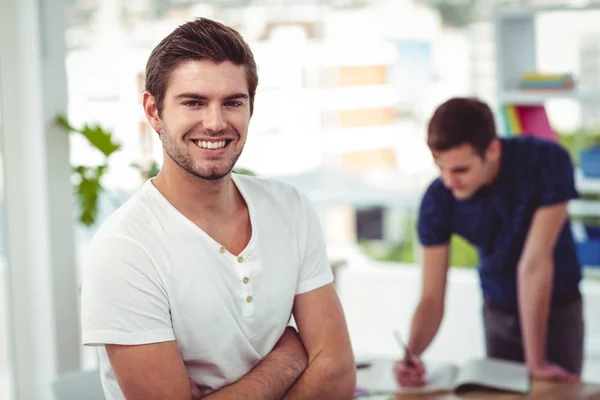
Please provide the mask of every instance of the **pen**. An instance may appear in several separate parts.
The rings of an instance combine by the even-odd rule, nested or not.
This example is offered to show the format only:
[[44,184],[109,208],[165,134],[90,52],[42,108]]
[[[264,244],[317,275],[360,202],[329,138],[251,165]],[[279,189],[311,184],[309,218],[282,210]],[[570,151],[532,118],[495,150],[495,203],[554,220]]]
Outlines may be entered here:
[[416,366],[413,360],[413,357],[404,341],[403,342],[402,337],[400,333],[397,329],[394,329],[393,332],[394,337],[396,341],[402,350],[403,349],[405,352],[405,359],[408,366],[412,367]]

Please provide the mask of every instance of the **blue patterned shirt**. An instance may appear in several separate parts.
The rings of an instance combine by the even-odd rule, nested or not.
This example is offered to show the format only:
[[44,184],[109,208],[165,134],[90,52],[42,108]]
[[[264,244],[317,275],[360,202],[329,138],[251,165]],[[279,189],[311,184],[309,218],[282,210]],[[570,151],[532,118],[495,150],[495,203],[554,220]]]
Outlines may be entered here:
[[[536,210],[542,207],[565,202],[578,197],[574,182],[574,173],[570,157],[563,147],[555,143],[531,137],[501,138],[502,152],[500,171],[492,184],[479,190],[472,198],[457,201],[438,177],[428,188],[422,200],[419,213],[418,230],[420,240],[424,247],[448,243],[452,234],[460,235],[477,248],[480,260],[479,271],[483,293],[486,298],[511,309],[517,309],[517,285],[516,270],[533,216]],[[578,292],[581,269],[568,220],[560,234],[554,249],[554,269],[553,300]]]

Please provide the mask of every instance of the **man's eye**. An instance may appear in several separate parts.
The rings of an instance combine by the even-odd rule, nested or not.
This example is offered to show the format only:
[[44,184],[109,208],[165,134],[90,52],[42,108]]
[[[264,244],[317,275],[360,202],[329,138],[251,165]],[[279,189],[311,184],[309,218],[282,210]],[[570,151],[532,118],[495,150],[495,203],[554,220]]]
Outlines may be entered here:
[[198,101],[193,100],[191,101],[187,101],[183,103],[185,106],[192,107],[197,107],[201,105],[202,104]]
[[227,106],[237,108],[242,106],[242,103],[238,101],[229,101],[224,104]]

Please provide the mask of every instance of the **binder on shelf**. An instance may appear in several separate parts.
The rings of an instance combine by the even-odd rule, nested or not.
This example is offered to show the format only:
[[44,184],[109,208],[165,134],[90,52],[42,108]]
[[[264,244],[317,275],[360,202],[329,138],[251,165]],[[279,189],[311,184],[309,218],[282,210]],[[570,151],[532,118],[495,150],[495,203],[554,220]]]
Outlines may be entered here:
[[519,135],[523,133],[523,129],[517,113],[516,109],[514,105],[503,105],[503,117],[505,125],[506,132],[511,136]]
[[570,90],[574,88],[575,84],[572,74],[554,74],[534,72],[522,74],[519,84],[519,88],[523,90]]
[[558,136],[551,126],[544,105],[521,105],[507,104],[502,107],[502,113],[505,125],[506,132],[508,136],[532,136],[551,141],[558,142]]

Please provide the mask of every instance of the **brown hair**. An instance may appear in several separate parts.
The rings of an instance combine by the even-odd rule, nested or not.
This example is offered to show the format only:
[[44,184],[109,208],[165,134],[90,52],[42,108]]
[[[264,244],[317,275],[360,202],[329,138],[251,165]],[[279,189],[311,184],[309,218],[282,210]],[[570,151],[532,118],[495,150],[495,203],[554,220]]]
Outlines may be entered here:
[[159,116],[162,111],[165,94],[171,72],[181,63],[188,60],[200,60],[207,59],[217,63],[228,61],[234,64],[245,68],[247,79],[251,114],[253,110],[254,99],[258,82],[257,66],[250,48],[237,31],[218,22],[204,18],[199,18],[178,27],[154,48],[147,62],[145,75],[146,79],[145,88],[156,100]]
[[464,144],[470,144],[482,157],[490,144],[497,136],[493,113],[487,104],[475,98],[464,98],[456,97],[448,100],[439,106],[435,111],[428,125],[427,136],[427,142],[430,150],[443,151],[448,150]]

